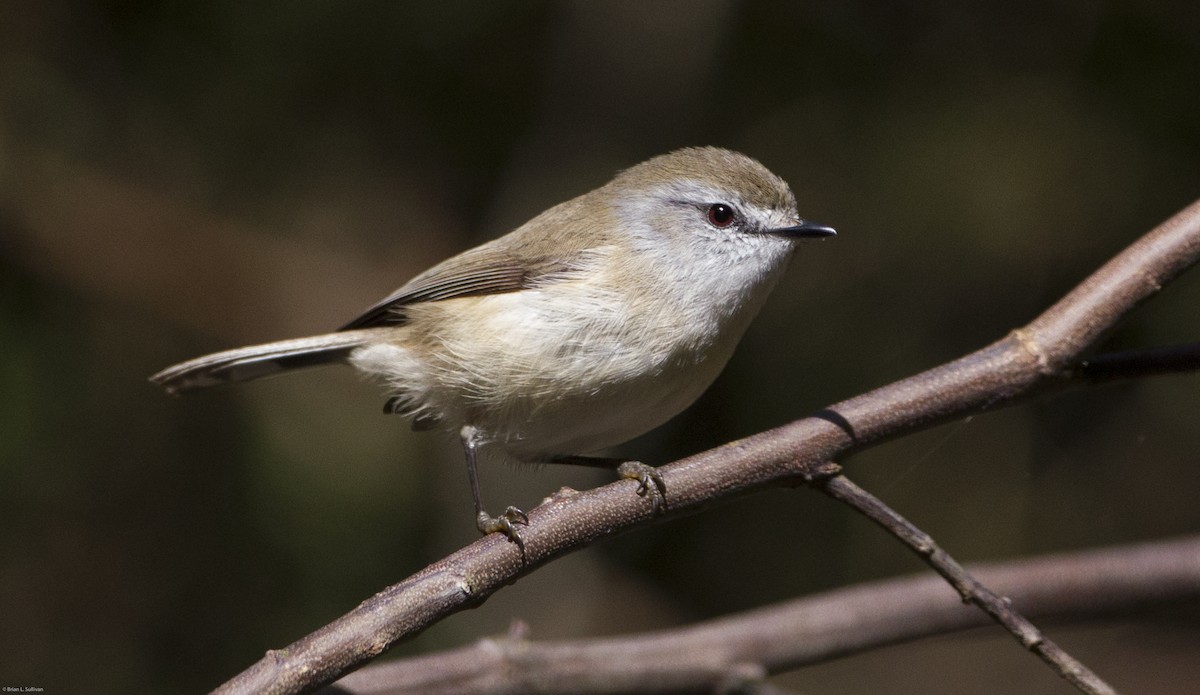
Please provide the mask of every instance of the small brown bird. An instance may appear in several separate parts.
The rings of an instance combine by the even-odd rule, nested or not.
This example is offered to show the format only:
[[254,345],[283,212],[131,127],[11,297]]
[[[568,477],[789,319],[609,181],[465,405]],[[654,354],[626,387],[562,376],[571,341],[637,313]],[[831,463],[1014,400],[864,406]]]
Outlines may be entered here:
[[715,379],[784,270],[798,239],[835,236],[835,230],[800,218],[790,187],[752,158],[724,149],[705,147],[678,150],[631,167],[601,187],[549,209],[508,234],[453,257],[421,274],[334,333],[246,347],[200,357],[163,370],[150,379],[174,393],[334,362],[348,363],[386,384],[391,394],[385,410],[411,417],[414,430],[441,429],[459,434],[464,448],[480,532],[501,531],[520,544],[517,525],[528,521],[514,506],[495,518],[484,512],[476,473],[477,451],[482,448],[519,461],[605,465],[641,482],[639,494],[650,494],[656,508],[666,499],[662,479],[652,467],[635,462],[581,456],[629,440],[658,426],[691,404]]

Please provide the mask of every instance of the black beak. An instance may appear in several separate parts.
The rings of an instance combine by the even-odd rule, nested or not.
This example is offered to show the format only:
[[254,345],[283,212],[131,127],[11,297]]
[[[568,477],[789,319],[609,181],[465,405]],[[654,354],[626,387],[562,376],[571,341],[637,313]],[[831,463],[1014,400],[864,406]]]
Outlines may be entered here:
[[800,220],[798,224],[790,227],[777,228],[765,230],[763,233],[779,236],[793,238],[820,238],[836,236],[836,231],[831,227],[804,220]]

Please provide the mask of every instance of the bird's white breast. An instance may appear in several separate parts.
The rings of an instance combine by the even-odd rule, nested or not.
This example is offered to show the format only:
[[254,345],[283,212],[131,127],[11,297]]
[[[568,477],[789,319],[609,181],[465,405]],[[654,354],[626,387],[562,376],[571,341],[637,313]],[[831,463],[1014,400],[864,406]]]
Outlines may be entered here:
[[366,371],[381,375],[429,412],[438,414],[452,432],[467,423],[478,427],[490,444],[520,459],[534,460],[549,455],[585,454],[629,440],[665,422],[693,402],[716,378],[782,270],[786,255],[758,263],[726,257],[690,266],[683,275],[666,260],[643,255],[632,261],[600,253],[587,271],[536,288],[509,293],[453,299],[416,306],[411,313],[411,326],[397,333],[397,338],[358,350],[351,361]]

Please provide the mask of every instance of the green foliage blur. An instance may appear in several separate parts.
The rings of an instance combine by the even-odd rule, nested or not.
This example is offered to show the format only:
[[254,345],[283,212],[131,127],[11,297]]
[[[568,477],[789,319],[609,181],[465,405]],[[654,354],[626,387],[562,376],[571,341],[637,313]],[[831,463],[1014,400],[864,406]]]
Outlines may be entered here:
[[[645,2],[83,2],[16,0],[0,8],[0,686],[39,686],[49,693],[200,692],[476,537],[461,456],[453,443],[380,414],[384,394],[338,367],[171,400],[145,381],[158,368],[208,351],[331,330],[432,263],[509,230],[545,207],[605,182],[615,170],[683,145],[720,144],[754,155],[792,184],[805,216],[838,227],[836,242],[805,245],[720,381],[686,414],[618,452],[657,464],[771,427],[982,346],[1026,322],[1123,246],[1200,195],[1200,14],[1190,2],[921,3]],[[928,531],[961,560],[1001,559],[1200,531],[1200,376],[1185,375],[1078,392],[944,426],[845,461],[850,475]],[[706,513],[640,530],[561,560],[394,651],[413,654],[464,644],[524,619],[536,640],[663,628],[864,580],[921,571],[921,564],[870,524],[808,490],[760,493]],[[804,669],[779,681],[799,691],[830,693],[1071,693],[1070,689],[998,631],[983,631]],[[1200,606],[1190,603],[1050,630],[1051,636],[1129,693],[1178,693],[1200,678]],[[1200,274],[1194,270],[1120,326],[1103,348],[1147,347],[1200,340]],[[593,487],[611,479],[601,471],[493,468],[483,473],[489,507],[532,506],[560,486]]]

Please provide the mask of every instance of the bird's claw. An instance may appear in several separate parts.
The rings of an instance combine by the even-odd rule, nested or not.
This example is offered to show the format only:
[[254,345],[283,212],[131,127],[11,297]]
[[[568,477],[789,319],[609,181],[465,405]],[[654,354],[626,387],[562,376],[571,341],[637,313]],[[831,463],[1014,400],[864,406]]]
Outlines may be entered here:
[[645,497],[649,495],[652,505],[652,511],[656,514],[666,510],[666,484],[661,474],[655,467],[636,461],[625,461],[618,466],[617,472],[621,477],[638,481],[637,495]]
[[477,515],[477,526],[481,533],[488,534],[495,532],[500,532],[517,545],[524,554],[524,542],[517,525],[528,525],[528,516],[520,509],[514,506],[508,506],[500,516],[493,517],[482,511]]

